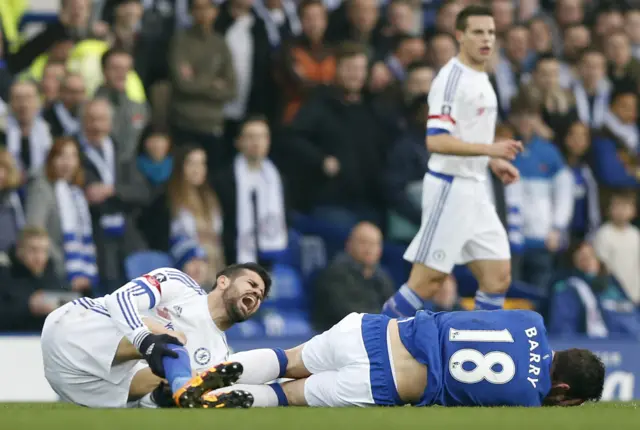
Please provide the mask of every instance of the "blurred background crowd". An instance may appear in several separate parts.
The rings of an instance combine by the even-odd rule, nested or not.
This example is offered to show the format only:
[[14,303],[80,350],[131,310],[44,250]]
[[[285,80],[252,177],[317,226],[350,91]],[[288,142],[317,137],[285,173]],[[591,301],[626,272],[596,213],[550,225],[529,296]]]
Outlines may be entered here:
[[[422,180],[430,156],[424,143],[428,94],[434,75],[456,54],[455,17],[466,4],[487,3],[496,19],[497,45],[488,72],[499,99],[500,123],[495,137],[518,137],[526,147],[514,163],[521,171],[522,181],[506,188],[493,176],[486,187],[509,234],[513,256],[513,281],[506,307],[536,309],[545,316],[551,334],[640,338],[640,236],[637,214],[640,173],[638,94],[640,87],[640,7],[635,1],[559,0],[223,0],[60,0],[58,14],[38,16],[37,25],[29,24],[30,6],[26,0],[1,0],[0,69],[0,331],[39,331],[45,315],[72,298],[108,294],[128,280],[160,265],[181,268],[204,286],[211,285],[218,269],[235,262],[258,261],[271,269],[276,283],[260,317],[235,327],[230,335],[240,337],[303,335],[328,328],[350,312],[377,312],[409,274],[401,255],[420,225]],[[435,300],[437,310],[470,309],[476,284],[465,268],[457,268]]]

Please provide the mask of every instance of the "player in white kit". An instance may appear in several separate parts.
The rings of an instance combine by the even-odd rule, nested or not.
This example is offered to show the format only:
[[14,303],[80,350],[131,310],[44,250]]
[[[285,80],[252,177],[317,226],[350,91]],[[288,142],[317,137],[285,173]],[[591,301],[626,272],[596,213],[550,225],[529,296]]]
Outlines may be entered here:
[[507,185],[519,179],[519,172],[510,162],[522,148],[522,143],[512,140],[493,141],[497,117],[497,98],[485,69],[495,43],[495,26],[490,9],[480,6],[469,6],[460,12],[456,19],[456,35],[461,51],[441,69],[432,84],[428,99],[429,109],[426,143],[430,153],[429,170],[423,179],[422,226],[403,256],[414,264],[409,279],[384,305],[383,313],[395,317],[413,316],[438,291],[455,264],[467,264],[480,284],[476,297],[476,309],[490,310],[502,308],[506,292],[510,284],[510,251],[507,235],[487,192],[486,179],[488,167]]
[[[134,279],[111,294],[97,299],[80,298],[54,311],[46,318],[41,339],[45,376],[56,393],[65,401],[89,407],[172,406],[166,402],[158,405],[155,397],[165,399],[167,388],[170,392],[169,401],[183,407],[247,407],[253,401],[247,393],[240,392],[218,399],[210,397],[204,404],[200,397],[207,391],[234,382],[243,370],[237,363],[223,363],[230,357],[224,331],[235,323],[246,320],[256,312],[269,291],[271,283],[269,274],[257,264],[248,263],[229,266],[218,274],[213,290],[208,294],[188,275],[173,268],[161,268]],[[161,386],[162,378],[168,379],[169,387]],[[192,372],[201,373],[195,377]]]

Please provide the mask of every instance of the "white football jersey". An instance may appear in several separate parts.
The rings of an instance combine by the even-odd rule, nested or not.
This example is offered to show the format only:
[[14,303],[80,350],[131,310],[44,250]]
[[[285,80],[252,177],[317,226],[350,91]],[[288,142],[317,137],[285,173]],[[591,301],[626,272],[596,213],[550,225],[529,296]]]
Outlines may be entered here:
[[[494,140],[498,109],[497,97],[487,74],[473,69],[461,63],[455,56],[439,71],[432,84],[428,97],[429,113],[427,125],[427,134],[445,131],[455,137],[467,143],[482,144],[492,144]],[[489,156],[465,157],[433,153],[430,158],[428,166],[430,170],[439,173],[481,180],[485,180]]]
[[[177,269],[169,268],[161,268],[132,280],[111,294],[90,301],[96,309],[102,308],[122,333],[138,348],[141,340],[150,332],[142,322],[142,318],[151,318],[163,324],[166,328],[183,332],[186,336],[188,342],[185,346],[189,353],[193,370],[200,372],[220,362],[226,361],[229,355],[229,350],[225,334],[212,321],[208,307],[207,294],[192,278]],[[85,300],[85,307],[90,302]]]

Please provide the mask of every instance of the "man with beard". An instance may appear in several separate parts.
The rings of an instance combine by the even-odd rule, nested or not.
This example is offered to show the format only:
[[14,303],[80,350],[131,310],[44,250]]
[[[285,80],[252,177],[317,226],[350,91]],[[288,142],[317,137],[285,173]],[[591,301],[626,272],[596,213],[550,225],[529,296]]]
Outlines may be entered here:
[[[44,324],[41,341],[45,376],[56,393],[65,401],[88,407],[141,407],[176,406],[191,408],[233,407],[250,407],[254,399],[249,393],[237,390],[218,397],[201,398],[202,394],[234,382],[243,371],[239,363],[225,363],[230,353],[223,333],[235,323],[246,320],[257,311],[270,289],[271,281],[269,274],[258,264],[247,263],[229,266],[220,272],[210,294],[205,293],[195,281],[183,272],[170,268],[161,268],[132,280],[111,294],[97,299],[82,298],[69,303],[50,314]],[[166,399],[167,390],[172,393],[166,405],[155,399]]]

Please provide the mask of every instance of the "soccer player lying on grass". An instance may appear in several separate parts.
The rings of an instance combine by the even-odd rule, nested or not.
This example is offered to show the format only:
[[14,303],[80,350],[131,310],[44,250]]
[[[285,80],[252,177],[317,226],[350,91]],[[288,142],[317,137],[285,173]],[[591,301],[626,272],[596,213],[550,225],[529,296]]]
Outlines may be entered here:
[[[235,382],[243,370],[238,363],[224,363],[230,353],[223,332],[235,323],[246,320],[256,312],[269,292],[271,281],[269,274],[257,264],[249,263],[229,266],[218,274],[212,291],[207,295],[190,276],[176,269],[163,268],[134,279],[113,293],[97,299],[80,298],[54,311],[47,318],[43,328],[41,342],[45,375],[54,391],[65,401],[89,407],[151,407],[177,405],[181,407],[249,407],[253,401],[250,393],[233,390],[215,399],[211,395],[203,402],[202,394]],[[160,398],[167,404],[158,404]],[[194,377],[193,372],[203,372]],[[161,379],[166,378],[168,386]]]
[[[349,406],[396,406],[410,404],[417,406],[441,405],[446,406],[576,406],[588,401],[599,401],[603,389],[605,369],[599,358],[588,350],[574,349],[553,352],[549,346],[542,317],[533,311],[488,311],[432,313],[420,310],[414,318],[396,320],[383,315],[350,314],[332,328],[291,350],[265,349],[236,353],[229,359],[242,364],[244,370],[236,385],[213,391],[212,396],[218,396],[231,389],[249,391],[255,399],[253,407],[269,407],[283,405],[300,405],[338,407]],[[298,379],[281,384],[259,385],[282,377]]]

